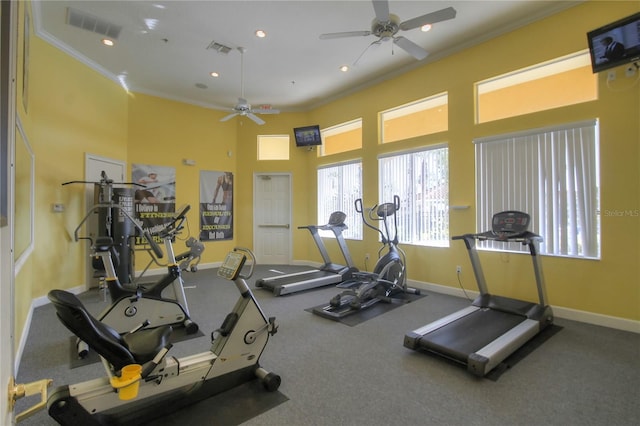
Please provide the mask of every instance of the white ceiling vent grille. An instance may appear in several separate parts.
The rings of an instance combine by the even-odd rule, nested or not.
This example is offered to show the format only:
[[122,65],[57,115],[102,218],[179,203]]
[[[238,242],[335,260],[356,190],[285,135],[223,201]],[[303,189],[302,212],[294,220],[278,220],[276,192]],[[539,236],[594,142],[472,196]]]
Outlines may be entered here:
[[117,39],[122,29],[122,26],[114,24],[90,14],[74,8],[69,7],[67,10],[66,23],[70,25],[96,33],[113,39]]
[[207,50],[214,50],[222,54],[228,54],[231,50],[231,48],[227,46],[221,44],[214,41],[212,41],[207,48]]

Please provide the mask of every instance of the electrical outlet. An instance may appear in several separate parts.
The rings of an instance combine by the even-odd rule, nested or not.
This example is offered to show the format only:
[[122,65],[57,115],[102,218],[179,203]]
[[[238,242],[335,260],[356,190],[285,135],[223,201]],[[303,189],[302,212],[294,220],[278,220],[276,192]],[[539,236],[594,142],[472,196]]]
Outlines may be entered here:
[[616,78],[616,72],[614,71],[609,71],[607,78],[608,81],[614,81]]
[[456,273],[458,273],[458,274],[462,272],[462,267],[459,265],[457,265],[456,268]]
[[369,260],[370,258],[370,254],[366,253],[368,254],[365,254],[365,261]]

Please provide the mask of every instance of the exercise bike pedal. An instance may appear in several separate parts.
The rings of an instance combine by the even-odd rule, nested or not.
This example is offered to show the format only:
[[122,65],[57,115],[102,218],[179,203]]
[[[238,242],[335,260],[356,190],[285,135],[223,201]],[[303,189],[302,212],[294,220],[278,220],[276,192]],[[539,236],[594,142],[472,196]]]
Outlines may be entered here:
[[194,333],[198,332],[199,328],[198,324],[197,324],[189,319],[188,319],[184,321],[184,325],[185,329],[187,335],[196,334]]

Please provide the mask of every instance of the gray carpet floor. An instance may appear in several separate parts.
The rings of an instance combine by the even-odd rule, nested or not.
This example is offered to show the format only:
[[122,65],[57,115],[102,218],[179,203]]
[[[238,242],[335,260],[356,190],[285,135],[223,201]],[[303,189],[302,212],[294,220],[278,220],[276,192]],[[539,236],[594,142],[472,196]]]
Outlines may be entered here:
[[[434,425],[636,425],[640,418],[640,335],[556,318],[557,331],[517,363],[492,379],[473,377],[461,366],[438,357],[409,350],[402,345],[405,333],[469,305],[466,299],[428,292],[427,296],[374,317],[354,326],[350,326],[314,315],[306,310],[327,301],[341,290],[330,286],[277,298],[262,288],[253,291],[267,316],[275,316],[280,326],[278,333],[271,338],[261,358],[261,366],[282,376],[281,392],[285,400],[253,418],[240,420],[247,425]],[[55,386],[82,381],[105,375],[100,363],[70,369],[69,333],[56,318],[51,304],[36,308],[17,378],[19,384],[43,378],[52,378]],[[209,350],[209,333],[219,327],[238,297],[236,286],[217,278],[214,270],[201,270],[194,274],[184,273],[187,297],[193,318],[205,335],[177,343],[169,354],[178,357]],[[232,425],[240,421],[224,415],[232,404],[228,399],[208,404],[204,415],[187,408],[173,415],[171,424],[206,425]],[[99,313],[106,305],[101,294],[95,289],[79,296],[92,312]],[[52,425],[56,422],[42,411],[20,425]],[[269,266],[259,266],[249,284],[257,278],[274,275]],[[33,398],[17,402],[17,413],[33,402]],[[277,266],[277,270],[289,272],[306,268]],[[231,409],[242,410],[248,408],[239,405]]]

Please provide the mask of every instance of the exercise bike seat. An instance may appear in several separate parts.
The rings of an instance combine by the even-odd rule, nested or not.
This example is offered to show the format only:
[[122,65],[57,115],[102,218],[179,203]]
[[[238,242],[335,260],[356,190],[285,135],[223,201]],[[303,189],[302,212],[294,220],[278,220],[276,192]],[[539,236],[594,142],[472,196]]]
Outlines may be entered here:
[[48,297],[54,306],[59,319],[70,331],[92,348],[112,365],[116,372],[120,371],[124,366],[131,364],[138,364],[142,365],[153,360],[158,353],[169,344],[169,339],[172,332],[172,326],[165,326],[152,329],[143,329],[121,335],[114,329],[94,318],[86,309],[80,300],[73,294],[67,291],[54,289],[48,293]]

